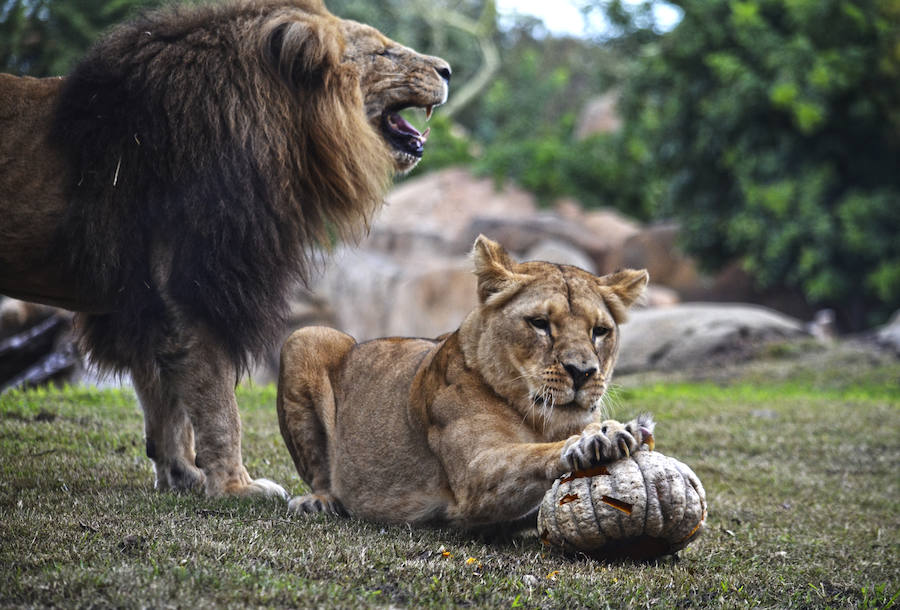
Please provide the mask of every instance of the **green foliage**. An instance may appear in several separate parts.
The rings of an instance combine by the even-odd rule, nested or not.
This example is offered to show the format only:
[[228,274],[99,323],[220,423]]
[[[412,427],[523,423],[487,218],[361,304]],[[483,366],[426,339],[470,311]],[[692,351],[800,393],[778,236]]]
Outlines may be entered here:
[[139,8],[159,4],[159,0],[3,0],[0,4],[0,71],[35,76],[53,76],[67,73],[75,62],[103,30],[123,20]]
[[506,35],[502,41],[504,61],[503,67],[486,92],[460,120],[469,123],[472,135],[484,151],[474,162],[475,169],[499,179],[513,179],[545,202],[564,196],[572,196],[589,206],[609,205],[613,202],[636,216],[647,217],[647,183],[633,171],[639,168],[630,158],[626,143],[616,134],[601,134],[582,140],[575,140],[573,133],[578,114],[592,97],[616,84],[621,66],[620,58],[613,49],[573,39],[536,39],[526,24]]
[[645,48],[631,75],[623,97],[627,138],[642,142],[649,154],[642,162],[648,174],[658,176],[667,186],[657,207],[657,214],[678,217],[684,225],[686,246],[701,261],[713,269],[738,257],[763,287],[787,286],[800,289],[811,302],[835,306],[856,328],[883,318],[900,305],[900,130],[900,3],[890,0],[682,0],[683,19],[676,29]]

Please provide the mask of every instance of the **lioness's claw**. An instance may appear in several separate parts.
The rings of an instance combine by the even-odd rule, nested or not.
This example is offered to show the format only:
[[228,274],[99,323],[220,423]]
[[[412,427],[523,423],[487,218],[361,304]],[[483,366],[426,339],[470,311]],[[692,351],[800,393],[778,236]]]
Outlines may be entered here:
[[639,428],[643,438],[643,443],[647,445],[649,451],[653,451],[655,447],[655,440],[652,433],[645,427]]
[[625,455],[626,457],[630,457],[630,451],[627,443],[624,438],[620,438],[618,441],[618,445],[621,450]]

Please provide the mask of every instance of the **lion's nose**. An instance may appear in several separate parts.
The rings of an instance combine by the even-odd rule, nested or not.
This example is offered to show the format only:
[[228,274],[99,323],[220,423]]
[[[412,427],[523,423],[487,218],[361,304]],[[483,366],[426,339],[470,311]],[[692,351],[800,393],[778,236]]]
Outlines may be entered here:
[[564,367],[573,380],[573,386],[576,391],[582,387],[598,370],[596,367],[580,368],[571,364],[565,364]]
[[436,71],[449,85],[451,78],[452,72],[449,64],[444,63],[434,67]]

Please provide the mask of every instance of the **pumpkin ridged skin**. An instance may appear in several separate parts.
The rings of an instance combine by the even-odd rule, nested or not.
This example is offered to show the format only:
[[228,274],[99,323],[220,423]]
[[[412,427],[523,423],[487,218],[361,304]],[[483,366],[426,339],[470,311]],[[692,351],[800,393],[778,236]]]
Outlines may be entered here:
[[707,513],[705,491],[699,479],[688,466],[658,452],[640,451],[629,457],[588,472],[579,472],[557,479],[545,495],[538,514],[538,530],[543,540],[567,552],[578,552],[602,559],[645,559],[674,553],[684,548],[701,534]]

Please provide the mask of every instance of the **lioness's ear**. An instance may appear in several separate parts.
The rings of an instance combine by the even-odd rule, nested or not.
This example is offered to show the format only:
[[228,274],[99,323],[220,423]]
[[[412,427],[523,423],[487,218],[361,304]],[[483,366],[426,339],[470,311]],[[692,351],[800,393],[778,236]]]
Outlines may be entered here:
[[642,296],[649,280],[649,273],[645,270],[626,269],[599,278],[602,287],[602,291],[606,303],[617,324],[625,322],[627,318],[627,310],[636,300]]
[[339,64],[342,51],[342,42],[339,31],[329,23],[327,18],[318,16],[305,16],[301,19],[293,15],[282,15],[267,22],[264,30],[262,51],[265,62],[272,68],[277,76],[293,91],[314,89],[320,87],[324,81],[325,76]]
[[486,304],[490,298],[493,301],[506,299],[505,293],[515,293],[521,285],[522,281],[528,277],[514,272],[515,262],[501,245],[480,234],[474,243],[473,254],[475,273],[478,279],[478,292],[479,302]]

